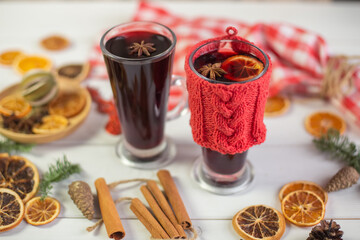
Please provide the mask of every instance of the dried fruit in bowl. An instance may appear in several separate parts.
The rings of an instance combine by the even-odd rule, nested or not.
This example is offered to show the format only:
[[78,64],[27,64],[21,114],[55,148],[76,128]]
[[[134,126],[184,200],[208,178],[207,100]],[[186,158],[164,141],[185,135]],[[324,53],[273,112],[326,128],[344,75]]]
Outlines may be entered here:
[[32,108],[30,104],[21,96],[13,95],[9,95],[0,100],[0,113],[5,116],[9,116],[13,115],[18,118],[21,118],[25,116],[30,112]]
[[66,118],[60,115],[47,115],[42,118],[42,122],[41,124],[37,124],[33,127],[32,131],[36,134],[47,134],[57,132],[64,129],[68,126],[69,122]]
[[52,100],[56,96],[58,89],[57,83],[56,83],[54,75],[50,72],[46,71],[40,71],[31,71],[24,76],[20,85],[21,89],[22,96],[33,106],[40,106],[46,104]]
[[67,118],[73,117],[82,111],[86,103],[86,97],[84,92],[79,89],[78,91],[65,91],[60,93],[54,100],[50,102],[49,106],[49,110],[50,114],[61,115]]

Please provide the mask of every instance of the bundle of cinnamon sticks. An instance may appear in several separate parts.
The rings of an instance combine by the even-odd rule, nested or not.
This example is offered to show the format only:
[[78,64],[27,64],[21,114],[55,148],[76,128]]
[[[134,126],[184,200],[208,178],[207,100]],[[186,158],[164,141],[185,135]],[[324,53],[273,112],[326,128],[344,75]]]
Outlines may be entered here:
[[161,184],[164,189],[166,196],[163,193],[159,188],[156,182],[151,180],[146,182],[148,183],[141,187],[141,191],[149,205],[153,213],[152,215],[150,212],[138,198],[133,199],[131,203],[130,208],[137,217],[147,229],[154,239],[187,239],[184,229],[190,229],[192,225],[191,221],[181,198],[171,174],[166,170],[160,170],[157,174]]
[[[152,211],[152,214],[138,198],[126,198],[126,200],[131,200],[130,208],[137,217],[150,233],[153,239],[188,239],[184,229],[191,229],[192,225],[191,221],[179,193],[174,181],[169,171],[165,170],[159,170],[157,175],[164,190],[165,194],[161,191],[156,182],[152,180],[147,180],[147,184],[141,187],[141,191],[149,205]],[[103,178],[99,178],[94,182],[98,193],[99,204],[103,220],[109,237],[118,240],[125,238],[125,232],[119,216],[117,212],[115,204],[111,196],[108,186]]]

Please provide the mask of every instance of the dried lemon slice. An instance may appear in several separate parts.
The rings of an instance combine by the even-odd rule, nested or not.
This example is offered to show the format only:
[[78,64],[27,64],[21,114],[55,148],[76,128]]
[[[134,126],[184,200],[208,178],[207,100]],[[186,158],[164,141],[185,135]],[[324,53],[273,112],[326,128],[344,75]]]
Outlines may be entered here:
[[0,54],[0,63],[4,65],[12,65],[15,59],[22,54],[22,52],[17,50],[9,50],[11,51],[7,51]]
[[69,40],[61,36],[57,35],[52,35],[54,36],[49,36],[45,38],[41,41],[41,45],[48,50],[52,50],[54,51],[58,50],[62,50],[68,47],[69,45]]
[[273,208],[265,205],[254,205],[245,208],[240,211],[234,216],[232,221],[233,227],[238,234],[243,238],[247,240],[276,240],[280,239],[284,232],[286,227],[285,220],[283,216],[280,212]]
[[341,134],[345,133],[346,128],[346,124],[344,120],[339,116],[333,113],[327,112],[315,112],[307,117],[305,120],[305,127],[307,131],[311,134],[316,137],[320,137],[321,135],[326,134],[329,129],[336,129]]
[[305,226],[303,227],[313,226],[317,224],[324,218],[325,212],[325,207],[324,203],[319,196],[314,193],[310,191],[303,190],[300,190],[289,193],[287,196],[285,196],[281,203],[282,211],[286,219],[292,223],[298,226]]
[[4,116],[8,116],[15,115],[15,117],[20,118],[24,117],[25,116],[30,112],[32,108],[31,106],[23,97],[15,95],[10,95],[0,100],[0,113],[4,115]]
[[17,193],[12,190],[5,188],[0,188],[0,232],[3,232],[11,229],[19,225],[22,220],[24,216],[24,205]]
[[19,73],[24,74],[29,71],[33,69],[51,70],[52,65],[51,61],[48,58],[44,57],[35,55],[31,56],[24,55],[17,57],[14,63],[14,67]]
[[290,103],[289,99],[282,96],[274,96],[268,98],[265,107],[265,113],[264,115],[268,117],[271,116],[277,116],[281,115],[287,111],[289,109]]
[[59,201],[53,198],[47,197],[43,200],[42,201],[40,197],[36,197],[32,199],[25,205],[25,219],[29,224],[34,225],[44,225],[49,223],[56,219],[59,214],[61,209]]
[[68,122],[67,118],[64,117],[60,115],[48,115],[42,118],[42,123],[40,124],[35,125],[32,130],[34,133],[39,134],[46,134],[50,133],[57,132],[67,127],[69,122]]

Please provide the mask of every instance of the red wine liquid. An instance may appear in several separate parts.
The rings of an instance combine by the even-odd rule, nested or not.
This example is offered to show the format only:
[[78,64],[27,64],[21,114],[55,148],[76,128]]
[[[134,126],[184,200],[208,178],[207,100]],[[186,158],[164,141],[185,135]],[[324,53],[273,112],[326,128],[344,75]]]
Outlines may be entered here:
[[[120,36],[114,37],[106,42],[105,47],[108,51],[115,55],[127,59],[117,60],[104,55],[105,62],[108,70],[111,85],[118,111],[123,133],[127,142],[134,147],[140,149],[150,149],[159,145],[162,141],[164,137],[164,124],[171,77],[174,50],[166,55],[158,58],[155,57],[168,49],[172,43],[167,37],[149,32],[130,32]],[[145,55],[138,57],[138,54],[130,54],[130,46],[135,42],[139,43],[142,41],[149,43],[154,43],[155,50],[149,57]],[[134,59],[139,59],[139,61],[131,61]]]
[[240,171],[244,166],[246,162],[247,152],[239,153],[233,155],[229,154],[222,154],[216,151],[214,151],[208,148],[207,148],[202,147],[202,154],[204,158],[204,162],[206,165],[210,170],[219,174],[227,175],[234,174]]
[[[218,63],[222,63],[229,58],[236,55],[243,55],[257,60],[261,63],[263,62],[258,59],[258,58],[250,54],[244,52],[240,52],[228,51],[219,52],[215,50],[202,55],[195,59],[194,63],[194,67],[200,74],[199,69],[205,65],[210,64]],[[227,78],[225,73],[225,75],[218,76],[216,77],[216,81],[231,82],[235,81],[236,82],[242,82],[241,78],[243,78],[247,77],[247,75],[241,76],[231,76],[231,78]],[[233,72],[237,72],[236,66],[236,62],[234,60],[234,66],[229,66],[231,67],[229,68],[233,70]],[[235,78],[239,78],[239,80],[234,80]],[[252,74],[254,74],[253,71]],[[243,72],[246,73],[248,72]]]

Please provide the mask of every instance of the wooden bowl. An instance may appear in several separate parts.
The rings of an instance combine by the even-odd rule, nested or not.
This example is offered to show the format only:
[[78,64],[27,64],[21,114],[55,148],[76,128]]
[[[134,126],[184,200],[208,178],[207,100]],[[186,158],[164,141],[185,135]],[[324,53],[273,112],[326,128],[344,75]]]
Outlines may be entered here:
[[[6,137],[14,141],[22,143],[28,143],[37,144],[48,143],[53,141],[58,140],[67,136],[76,130],[86,118],[90,110],[91,106],[91,97],[87,89],[83,88],[79,86],[79,91],[84,91],[86,98],[86,103],[84,107],[81,112],[72,118],[68,118],[69,122],[68,127],[53,133],[45,134],[29,134],[19,133],[3,128],[1,124],[0,129],[0,133]],[[19,88],[19,84],[14,84],[16,85],[12,85],[0,92],[0,99],[4,98],[4,97],[17,92]],[[2,119],[0,119],[0,123],[2,124]]]

